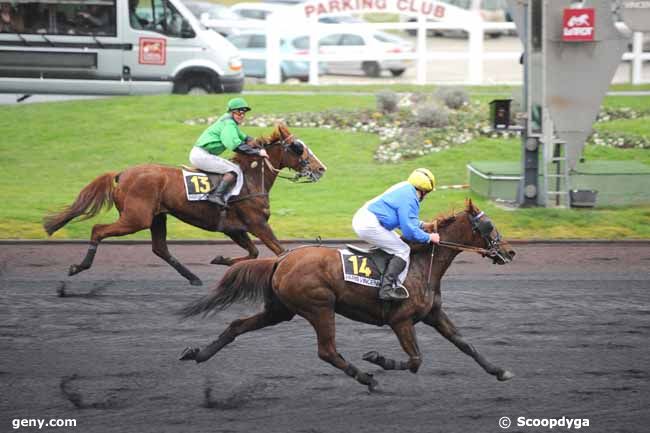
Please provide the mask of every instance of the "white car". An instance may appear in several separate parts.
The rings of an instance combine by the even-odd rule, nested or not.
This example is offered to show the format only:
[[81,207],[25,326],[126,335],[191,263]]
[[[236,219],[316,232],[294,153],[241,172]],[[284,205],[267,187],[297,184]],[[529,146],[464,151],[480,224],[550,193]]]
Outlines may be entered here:
[[277,12],[286,13],[292,13],[296,8],[284,4],[268,3],[251,3],[245,2],[235,4],[230,7],[230,10],[234,13],[243,18],[257,20],[266,20],[269,15]]
[[[361,57],[370,54],[395,54],[415,51],[411,42],[390,33],[368,30],[360,30],[358,31],[345,31],[327,34],[321,37],[319,44],[321,54],[330,55],[342,54]],[[411,60],[347,60],[345,61],[328,61],[326,65],[327,72],[333,74],[357,74],[361,72],[370,77],[379,77],[383,71],[387,70],[394,76],[401,76],[410,65]]]

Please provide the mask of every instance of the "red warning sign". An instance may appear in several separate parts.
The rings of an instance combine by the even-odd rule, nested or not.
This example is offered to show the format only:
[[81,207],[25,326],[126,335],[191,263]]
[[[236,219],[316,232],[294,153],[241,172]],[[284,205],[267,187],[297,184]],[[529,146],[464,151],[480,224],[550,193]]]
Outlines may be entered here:
[[578,9],[565,9],[563,16],[563,31],[562,40],[571,42],[574,41],[593,41],[595,32],[595,9],[591,8],[580,8]]
[[140,38],[139,51],[139,64],[164,65],[166,62],[166,40],[161,38]]

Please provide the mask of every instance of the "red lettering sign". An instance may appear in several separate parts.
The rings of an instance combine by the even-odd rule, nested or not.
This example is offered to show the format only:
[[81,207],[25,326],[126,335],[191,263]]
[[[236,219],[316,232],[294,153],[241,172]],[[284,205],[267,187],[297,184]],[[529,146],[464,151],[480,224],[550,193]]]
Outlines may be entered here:
[[139,38],[139,64],[162,65],[166,64],[166,40],[162,38]]
[[593,41],[595,32],[595,9],[591,8],[579,8],[577,9],[564,9],[563,20],[563,29],[562,40],[570,42],[577,41]]

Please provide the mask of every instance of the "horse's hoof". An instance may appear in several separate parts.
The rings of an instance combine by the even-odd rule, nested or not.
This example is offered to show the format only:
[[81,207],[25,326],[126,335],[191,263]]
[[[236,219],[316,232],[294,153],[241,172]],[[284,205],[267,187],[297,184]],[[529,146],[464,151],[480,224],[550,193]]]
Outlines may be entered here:
[[220,256],[216,256],[210,263],[212,264],[229,266],[232,265],[232,259],[226,257]]
[[201,286],[203,284],[201,280],[197,278],[198,279],[189,280],[190,284],[193,286]]
[[371,392],[380,392],[381,390],[378,382],[370,375],[370,380],[367,386],[368,386],[368,390]]
[[81,267],[77,265],[71,265],[69,269],[68,275],[71,276],[72,276],[82,271]]
[[197,355],[198,354],[200,350],[199,348],[188,347],[184,349],[179,358],[179,360],[183,361],[190,360],[195,360]]
[[362,356],[362,359],[366,361],[371,363],[376,364],[378,359],[380,355],[377,351],[369,351]]
[[500,370],[497,375],[497,379],[500,381],[506,381],[512,379],[514,376],[515,375],[511,372],[507,370]]

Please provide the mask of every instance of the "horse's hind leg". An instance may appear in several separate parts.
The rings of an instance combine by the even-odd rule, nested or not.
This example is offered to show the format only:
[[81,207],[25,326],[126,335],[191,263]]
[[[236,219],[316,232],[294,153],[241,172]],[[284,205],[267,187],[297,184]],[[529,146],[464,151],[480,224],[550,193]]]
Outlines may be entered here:
[[392,359],[386,358],[375,351],[368,352],[363,355],[363,359],[367,361],[380,366],[385,370],[408,370],[416,374],[422,362],[418,346],[414,327],[412,322],[409,320],[391,326],[397,336],[400,343],[403,349],[409,356],[409,361],[396,361]]
[[235,340],[236,337],[242,334],[278,324],[282,322],[291,320],[295,314],[289,310],[277,300],[274,299],[266,304],[264,311],[247,318],[239,319],[232,322],[224,332],[213,342],[201,349],[190,347],[186,348],[180,355],[180,360],[194,360],[198,363],[206,361],[217,353],[224,347]]
[[438,308],[429,312],[427,316],[423,319],[423,322],[435,328],[441,334],[467,355],[471,356],[485,371],[497,377],[502,382],[510,379],[515,376],[507,370],[493,365],[469,343],[465,341],[454,325],[442,309]]
[[309,321],[316,331],[318,344],[318,354],[319,358],[339,369],[362,384],[368,386],[370,391],[375,390],[378,384],[371,374],[361,371],[356,367],[344,359],[337,351],[335,341],[335,323],[334,312],[332,308],[325,307],[302,315]]
[[166,241],[166,214],[158,214],[153,218],[150,229],[152,240],[152,252],[161,258],[174,268],[179,273],[189,281],[191,285],[202,285],[202,281],[174,257],[170,253]]
[[141,218],[128,218],[125,214],[121,214],[118,220],[111,224],[98,224],[93,226],[90,244],[86,255],[82,262],[78,265],[71,265],[68,274],[71,276],[88,269],[91,267],[99,244],[102,240],[108,237],[128,235],[149,227],[150,220],[146,221]]
[[233,258],[220,255],[214,258],[210,263],[215,264],[230,266],[238,262],[245,260],[257,258],[259,254],[259,251],[247,233],[246,231],[224,231],[225,234],[248,252],[248,256],[245,256]]

